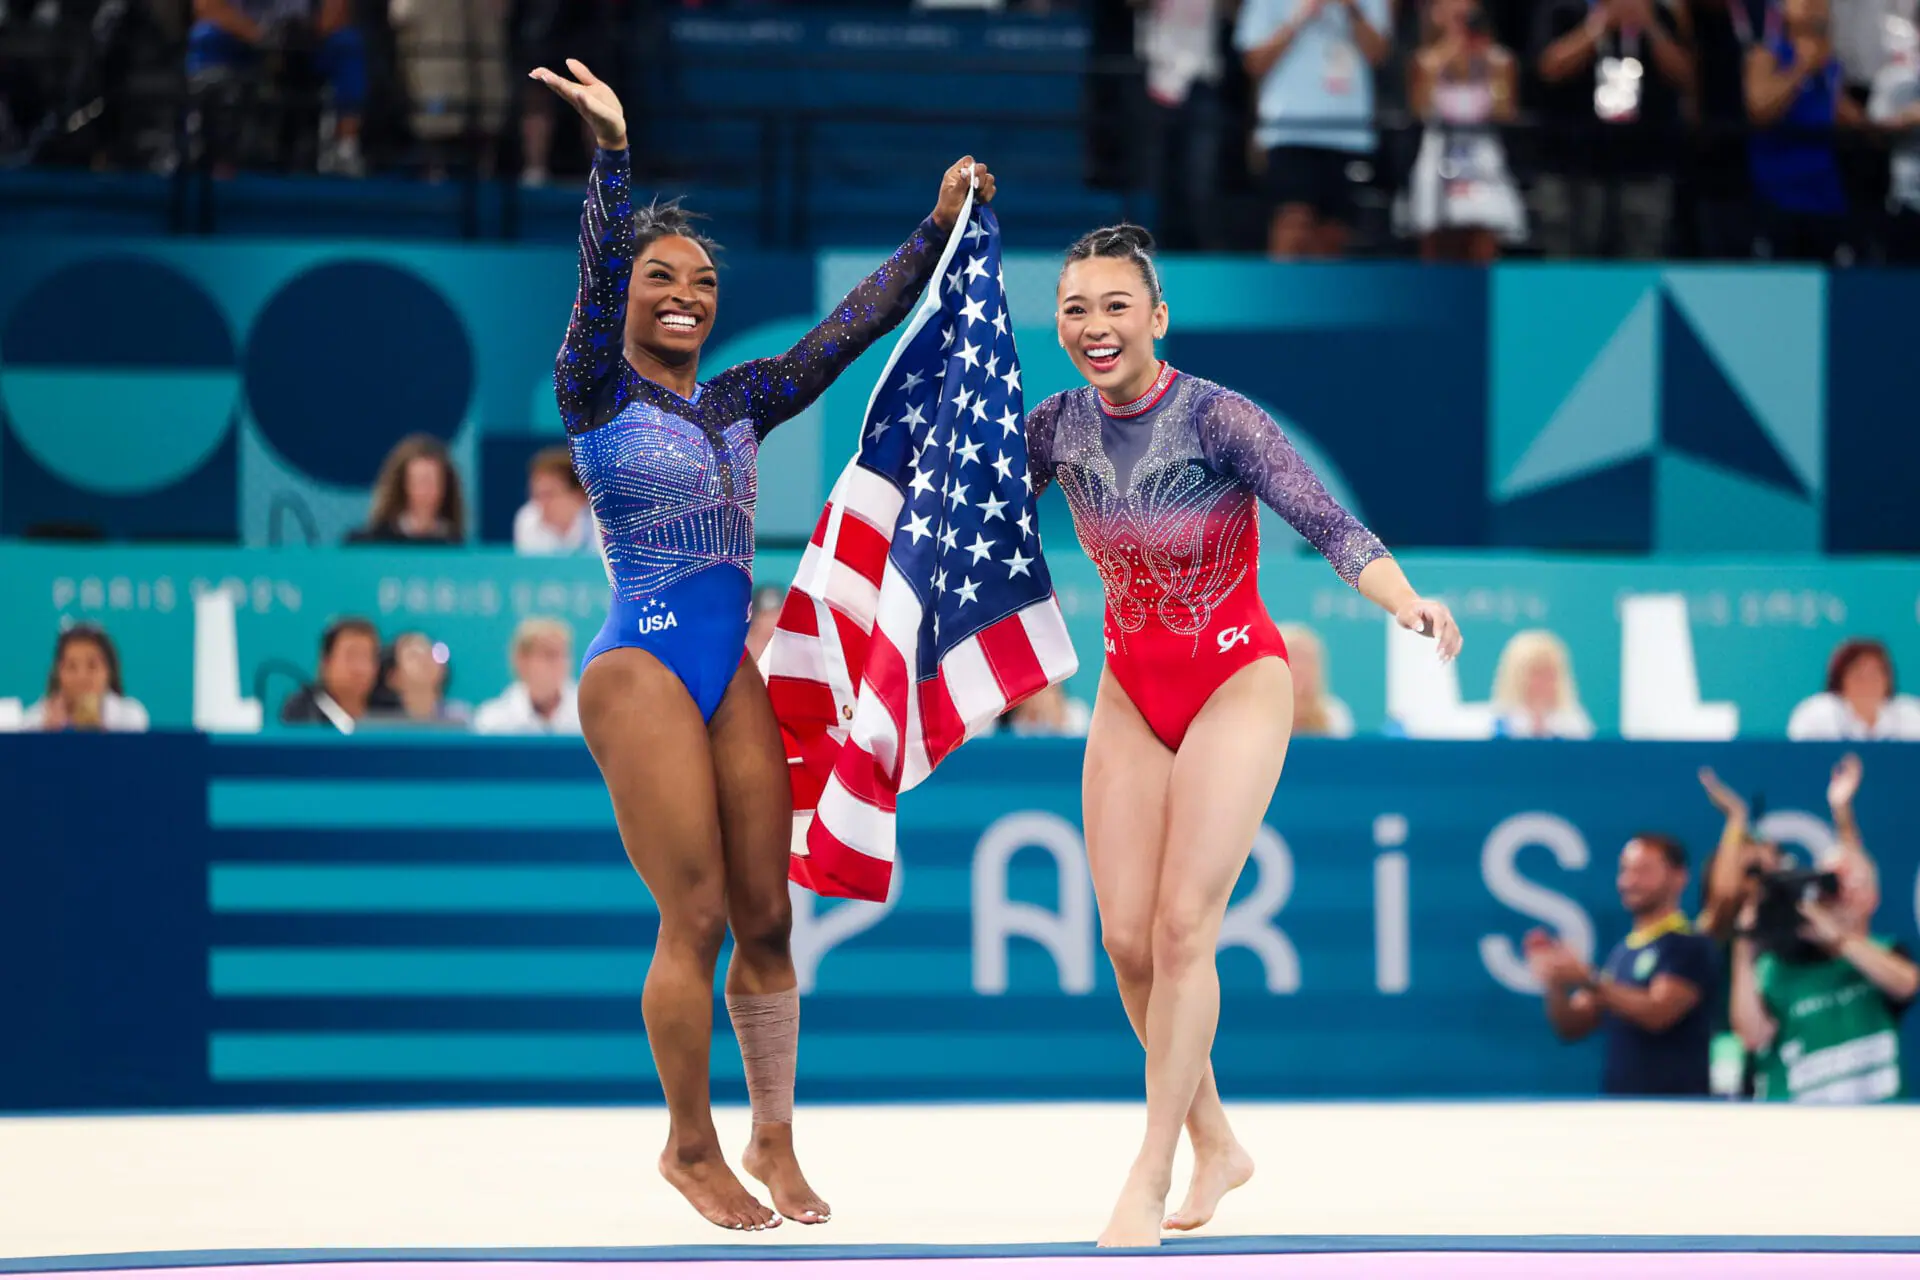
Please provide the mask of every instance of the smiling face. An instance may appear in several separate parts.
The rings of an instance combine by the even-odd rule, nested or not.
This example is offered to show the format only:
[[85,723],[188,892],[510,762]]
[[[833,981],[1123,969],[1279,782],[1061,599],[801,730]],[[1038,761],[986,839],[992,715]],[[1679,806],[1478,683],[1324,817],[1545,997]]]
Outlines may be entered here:
[[1146,393],[1160,370],[1153,343],[1166,333],[1168,313],[1164,300],[1156,303],[1139,264],[1129,258],[1091,257],[1071,262],[1060,279],[1056,317],[1059,341],[1083,377],[1113,403],[1125,403]]
[[695,241],[681,236],[661,236],[640,249],[630,283],[626,334],[629,342],[667,365],[684,365],[696,357],[710,331],[717,308],[717,272],[707,250]]

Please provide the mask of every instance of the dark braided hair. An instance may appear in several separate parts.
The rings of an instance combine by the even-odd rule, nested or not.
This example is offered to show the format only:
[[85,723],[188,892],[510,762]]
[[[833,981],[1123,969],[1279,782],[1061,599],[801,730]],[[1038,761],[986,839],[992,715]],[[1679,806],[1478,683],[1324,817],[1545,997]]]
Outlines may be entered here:
[[1151,306],[1157,306],[1162,300],[1161,284],[1151,254],[1154,245],[1153,236],[1143,227],[1128,222],[1095,230],[1084,235],[1069,248],[1065,257],[1065,265],[1092,258],[1113,258],[1130,260],[1137,267],[1147,287]]
[[682,208],[678,197],[664,202],[657,198],[648,204],[635,209],[632,216],[636,236],[635,249],[636,256],[660,238],[678,237],[690,240],[702,247],[710,258],[717,258],[722,248],[716,240],[698,231],[693,224],[706,216]]

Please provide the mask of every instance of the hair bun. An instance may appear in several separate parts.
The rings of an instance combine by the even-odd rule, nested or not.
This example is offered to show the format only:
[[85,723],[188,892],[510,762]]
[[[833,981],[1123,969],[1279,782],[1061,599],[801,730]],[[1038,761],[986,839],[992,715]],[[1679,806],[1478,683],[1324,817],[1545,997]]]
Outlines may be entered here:
[[695,220],[704,220],[705,215],[684,209],[677,198],[665,201],[657,198],[646,205],[634,208],[632,216],[638,246],[642,248],[661,238],[678,237],[691,240],[705,248],[711,256],[721,249],[717,242],[697,229]]
[[1153,237],[1147,229],[1136,224],[1124,223],[1094,230],[1083,237],[1079,245],[1091,256],[1118,256],[1136,254],[1150,254],[1154,247]]

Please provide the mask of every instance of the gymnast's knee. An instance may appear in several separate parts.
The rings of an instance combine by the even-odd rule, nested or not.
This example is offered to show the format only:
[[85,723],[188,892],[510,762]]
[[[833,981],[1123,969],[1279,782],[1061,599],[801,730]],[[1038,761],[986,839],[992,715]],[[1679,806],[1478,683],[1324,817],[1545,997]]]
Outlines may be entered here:
[[1151,938],[1152,969],[1156,978],[1183,974],[1202,964],[1211,963],[1216,949],[1220,923],[1219,914],[1202,903],[1181,901],[1176,898],[1160,904],[1154,920]]
[[1154,964],[1151,928],[1128,924],[1103,924],[1102,935],[1103,945],[1119,982],[1125,985],[1151,984]]
[[749,961],[783,961],[789,958],[792,917],[790,900],[783,881],[777,892],[767,894],[764,899],[737,901],[732,905],[731,922],[736,946]]
[[713,891],[692,894],[668,906],[663,904],[659,929],[660,947],[685,950],[709,965],[716,960],[726,937],[729,922],[724,893],[717,885]]

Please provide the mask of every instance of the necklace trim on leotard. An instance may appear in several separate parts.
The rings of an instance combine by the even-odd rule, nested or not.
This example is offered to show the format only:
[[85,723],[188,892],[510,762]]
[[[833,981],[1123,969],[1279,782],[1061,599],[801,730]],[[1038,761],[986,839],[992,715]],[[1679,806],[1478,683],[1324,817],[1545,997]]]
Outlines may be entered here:
[[1096,391],[1102,411],[1110,417],[1121,418],[1137,417],[1154,407],[1170,388],[1177,374],[1171,365],[1163,360],[1155,380],[1146,393],[1132,401],[1121,405],[1114,405]]

